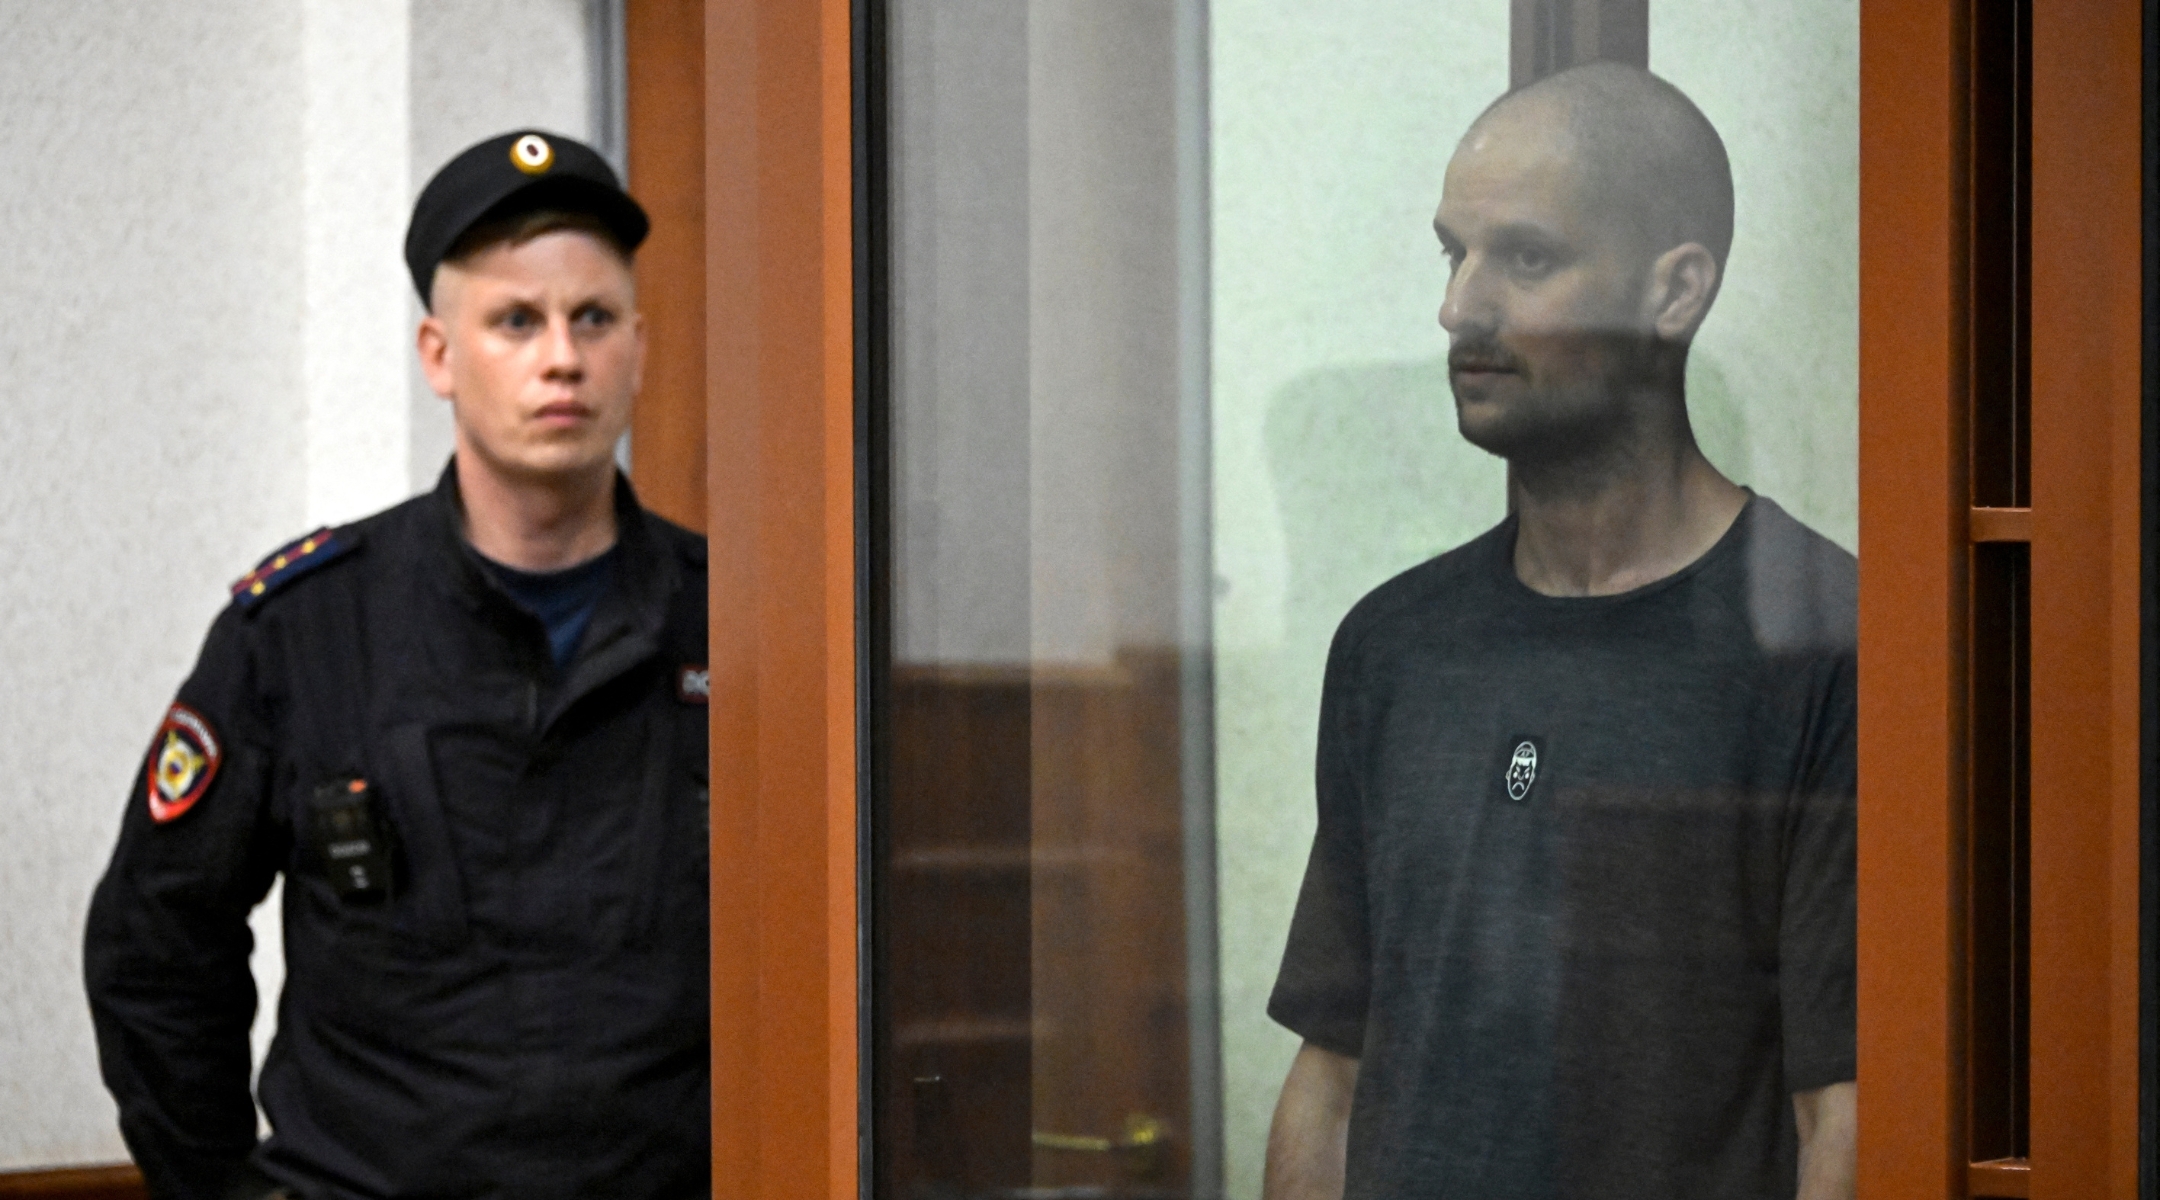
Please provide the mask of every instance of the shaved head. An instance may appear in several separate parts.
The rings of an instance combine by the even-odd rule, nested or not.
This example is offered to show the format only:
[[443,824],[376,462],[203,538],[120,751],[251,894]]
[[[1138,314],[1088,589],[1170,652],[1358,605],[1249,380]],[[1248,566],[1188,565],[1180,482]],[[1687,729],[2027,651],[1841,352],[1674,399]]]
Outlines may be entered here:
[[1722,269],[1731,246],[1734,202],[1731,170],[1724,143],[1709,120],[1681,90],[1645,69],[1599,61],[1557,73],[1498,99],[1474,122],[1464,141],[1485,133],[1501,137],[1560,135],[1569,143],[1567,150],[1582,173],[1582,184],[1612,220],[1626,222],[1651,255],[1691,241],[1707,249]]
[[1449,164],[1434,227],[1451,267],[1439,321],[1451,336],[1450,371],[1461,430],[1472,443],[1517,462],[1564,457],[1630,439],[1675,444],[1689,441],[1684,399],[1687,350],[1718,293],[1733,232],[1733,181],[1722,141],[1707,119],[1678,89],[1640,68],[1601,62],[1563,71],[1496,101],[1470,125]]

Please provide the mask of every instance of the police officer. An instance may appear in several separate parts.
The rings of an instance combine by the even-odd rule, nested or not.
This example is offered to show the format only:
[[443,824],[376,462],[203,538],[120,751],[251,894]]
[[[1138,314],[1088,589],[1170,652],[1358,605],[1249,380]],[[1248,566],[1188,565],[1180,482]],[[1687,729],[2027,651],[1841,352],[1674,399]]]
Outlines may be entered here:
[[[153,740],[87,921],[86,973],[105,1081],[118,1102],[121,1130],[155,1195],[175,1197],[668,1197],[709,1195],[705,551],[703,539],[643,510],[612,459],[639,385],[644,345],[630,262],[649,222],[597,153],[565,137],[523,130],[469,147],[431,179],[415,205],[404,253],[427,310],[416,340],[425,377],[454,406],[455,454],[434,491],[347,526],[323,529],[280,550],[239,581]],[[255,1006],[247,915],[281,873],[287,979],[257,1095],[272,1132],[258,1142],[248,1037]]]

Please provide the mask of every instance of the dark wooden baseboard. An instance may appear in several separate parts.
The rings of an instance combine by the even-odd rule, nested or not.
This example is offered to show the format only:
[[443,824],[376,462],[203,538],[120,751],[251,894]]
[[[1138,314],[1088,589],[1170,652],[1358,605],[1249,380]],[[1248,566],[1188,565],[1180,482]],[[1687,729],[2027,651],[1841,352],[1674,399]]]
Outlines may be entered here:
[[139,1171],[133,1165],[119,1165],[11,1172],[0,1171],[0,1198],[12,1200],[147,1200],[148,1194]]

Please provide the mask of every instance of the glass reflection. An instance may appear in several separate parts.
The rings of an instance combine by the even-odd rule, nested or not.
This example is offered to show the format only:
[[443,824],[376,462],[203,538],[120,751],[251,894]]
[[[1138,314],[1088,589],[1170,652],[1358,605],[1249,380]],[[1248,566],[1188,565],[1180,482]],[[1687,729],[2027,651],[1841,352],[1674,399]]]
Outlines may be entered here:
[[1297,1195],[1298,1118],[1348,1136],[1321,1194],[1793,1195],[1803,1120],[1831,1147],[1842,1100],[1792,1100],[1851,1077],[1851,822],[1856,16],[1850,3],[1763,15],[1687,0],[1642,4],[1141,2],[918,0],[888,5],[890,484],[878,499],[891,540],[873,873],[875,1181],[885,1196],[1220,1195]]
[[1189,441],[1203,393],[1188,386],[1198,275],[1184,268],[1196,171],[1178,134],[1180,108],[1197,112],[1190,5],[937,0],[888,10],[891,246],[890,607],[873,896],[875,1175],[880,1195],[1181,1195],[1220,1188],[1213,994],[1207,661],[1189,627],[1205,618],[1205,541],[1195,541],[1206,452]]

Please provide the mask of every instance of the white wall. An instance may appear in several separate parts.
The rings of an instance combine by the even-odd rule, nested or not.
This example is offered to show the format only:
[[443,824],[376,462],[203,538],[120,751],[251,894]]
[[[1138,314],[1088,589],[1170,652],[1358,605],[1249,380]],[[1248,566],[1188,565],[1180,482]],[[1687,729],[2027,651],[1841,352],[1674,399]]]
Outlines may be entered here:
[[80,979],[81,916],[149,736],[231,579],[305,522],[307,480],[301,349],[303,288],[301,22],[298,8],[269,0],[194,5],[10,4],[0,8],[0,158],[18,166],[0,177],[0,226],[8,229],[9,285],[0,289],[0,391],[9,423],[0,456],[0,655],[11,668],[0,706],[0,912],[0,1167],[124,1157],[98,1077]]
[[[427,173],[468,141],[522,123],[585,134],[591,97],[586,0],[212,0],[85,4],[0,0],[0,162],[0,217],[9,279],[0,306],[0,658],[11,670],[0,696],[0,1094],[0,1170],[124,1158],[96,1060],[80,979],[81,922],[149,736],[234,578],[285,539],[389,504],[432,480],[449,446],[442,403],[416,404],[410,344],[416,309],[398,253],[410,199]],[[273,939],[256,961],[267,991],[281,975],[271,923],[257,922]]]

